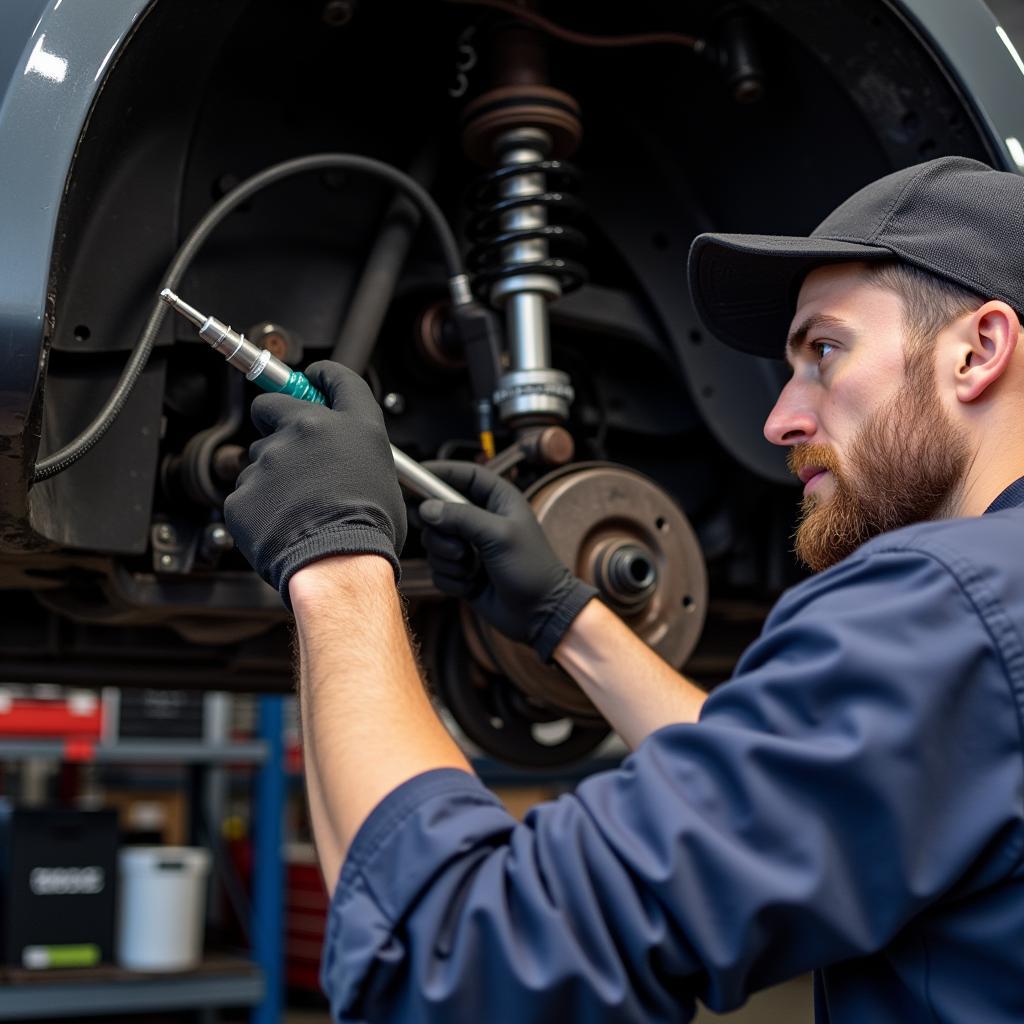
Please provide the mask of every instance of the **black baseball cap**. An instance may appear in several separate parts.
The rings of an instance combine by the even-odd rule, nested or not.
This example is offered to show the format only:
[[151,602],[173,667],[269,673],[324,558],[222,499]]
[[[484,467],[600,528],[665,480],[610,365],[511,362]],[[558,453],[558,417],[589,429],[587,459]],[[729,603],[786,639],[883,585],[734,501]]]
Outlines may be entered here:
[[739,351],[781,359],[800,287],[807,272],[822,265],[854,260],[901,259],[989,298],[1002,299],[1020,313],[1024,305],[1024,175],[996,170],[974,159],[954,156],[939,158],[898,170],[863,187],[833,211],[806,237],[705,232],[693,239],[688,266],[690,291],[699,317],[709,332]]

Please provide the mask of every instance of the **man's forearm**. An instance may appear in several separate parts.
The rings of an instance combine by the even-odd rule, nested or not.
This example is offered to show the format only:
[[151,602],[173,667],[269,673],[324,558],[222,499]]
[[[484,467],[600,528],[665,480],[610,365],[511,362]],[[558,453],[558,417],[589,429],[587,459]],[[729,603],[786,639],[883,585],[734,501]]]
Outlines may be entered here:
[[331,890],[353,837],[375,806],[397,786],[422,772],[443,766],[471,770],[466,760],[437,717],[426,694],[411,649],[391,565],[375,555],[332,557],[306,567],[291,579],[289,591],[296,619],[300,662],[300,698],[311,817],[321,866]]
[[554,653],[554,658],[575,680],[630,747],[634,748],[653,731],[669,724],[696,721],[706,696],[702,690],[677,672],[644,643],[614,613],[598,600],[591,600],[575,619]]

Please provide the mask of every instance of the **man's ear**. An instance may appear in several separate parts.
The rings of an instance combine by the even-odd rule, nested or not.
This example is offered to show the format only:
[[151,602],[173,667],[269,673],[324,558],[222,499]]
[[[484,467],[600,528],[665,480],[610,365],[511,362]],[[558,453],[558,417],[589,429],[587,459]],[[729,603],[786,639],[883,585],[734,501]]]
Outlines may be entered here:
[[993,299],[980,307],[967,321],[965,332],[958,339],[958,363],[955,370],[956,376],[955,387],[957,399],[962,402],[974,402],[1008,369],[1017,344],[1021,325],[1016,313],[1007,303]]

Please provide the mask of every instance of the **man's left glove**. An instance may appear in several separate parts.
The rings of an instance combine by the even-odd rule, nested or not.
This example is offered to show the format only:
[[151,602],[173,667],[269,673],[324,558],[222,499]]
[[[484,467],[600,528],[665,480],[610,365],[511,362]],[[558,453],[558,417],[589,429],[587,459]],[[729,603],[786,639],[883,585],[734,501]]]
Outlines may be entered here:
[[312,384],[323,392],[331,408],[315,405],[281,394],[263,394],[252,402],[251,416],[263,436],[250,446],[251,464],[244,469],[224,506],[225,522],[242,554],[268,583],[277,588],[289,609],[288,583],[292,575],[309,563],[332,555],[371,553],[387,558],[399,576],[399,555],[407,533],[405,504],[398,482],[382,413],[363,378],[339,364],[320,360],[305,371]]

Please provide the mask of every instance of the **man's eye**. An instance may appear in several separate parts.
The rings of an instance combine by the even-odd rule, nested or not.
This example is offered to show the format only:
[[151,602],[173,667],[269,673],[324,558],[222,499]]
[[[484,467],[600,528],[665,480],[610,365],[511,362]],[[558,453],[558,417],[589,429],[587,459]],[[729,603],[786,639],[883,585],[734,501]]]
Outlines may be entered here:
[[826,341],[815,341],[811,343],[811,349],[815,352],[818,362],[820,362],[835,349],[835,345]]

